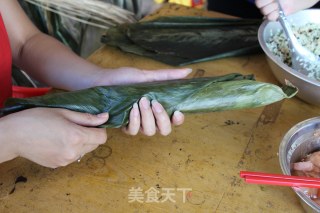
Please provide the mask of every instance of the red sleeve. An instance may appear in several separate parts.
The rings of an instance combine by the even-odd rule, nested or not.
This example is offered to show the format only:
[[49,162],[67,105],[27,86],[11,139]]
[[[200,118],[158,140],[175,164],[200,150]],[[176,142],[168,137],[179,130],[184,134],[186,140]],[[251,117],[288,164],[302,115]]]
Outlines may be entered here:
[[10,45],[7,33],[2,19],[1,14],[0,15],[0,107],[3,107],[4,102],[7,98],[11,97],[12,93],[11,70],[12,66],[12,58]]

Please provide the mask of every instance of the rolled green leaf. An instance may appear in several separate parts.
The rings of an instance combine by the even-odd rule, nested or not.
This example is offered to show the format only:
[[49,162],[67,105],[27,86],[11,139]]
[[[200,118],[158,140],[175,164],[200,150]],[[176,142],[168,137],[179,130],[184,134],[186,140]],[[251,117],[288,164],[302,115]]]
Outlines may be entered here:
[[10,98],[6,103],[6,108],[2,109],[2,113],[6,114],[34,107],[44,107],[63,108],[75,111],[96,114],[104,112],[109,112],[110,117],[108,121],[99,127],[119,127],[128,124],[129,114],[133,104],[138,102],[142,96],[146,97],[150,100],[156,100],[161,103],[170,116],[177,110],[186,113],[207,112],[248,108],[260,107],[283,99],[292,97],[297,93],[297,89],[290,87],[286,87],[282,89],[276,85],[254,81],[252,75],[244,76],[240,74],[230,74],[225,76],[215,77],[188,79],[158,82],[145,83],[117,86],[101,86],[83,90],[71,92],[55,93],[38,97],[23,99]]

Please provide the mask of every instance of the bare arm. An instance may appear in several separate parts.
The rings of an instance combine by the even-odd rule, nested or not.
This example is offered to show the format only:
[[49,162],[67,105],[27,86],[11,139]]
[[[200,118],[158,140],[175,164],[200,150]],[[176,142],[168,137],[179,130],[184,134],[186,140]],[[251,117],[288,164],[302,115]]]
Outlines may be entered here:
[[100,72],[101,68],[94,65],[79,57],[58,41],[53,38],[42,33],[34,26],[25,14],[16,0],[2,0],[0,3],[0,13],[2,14],[10,40],[13,56],[13,63],[27,72],[33,77],[51,86],[58,88],[70,90],[92,87],[94,83],[94,74]]
[[124,84],[151,81],[167,80],[183,78],[188,75],[191,71],[190,69],[173,69],[150,71],[140,70],[133,68],[125,67],[117,69],[103,69],[79,57],[66,47],[55,39],[40,32],[31,22],[25,14],[16,0],[0,0],[0,12],[2,15],[8,32],[13,55],[13,62],[36,79],[53,87],[69,90],[76,90],[95,86],[106,85]]
[[[56,40],[43,34],[33,26],[21,8],[16,0],[0,0],[0,12],[4,20],[9,36],[14,63],[37,79],[53,87],[71,90],[81,89],[100,85],[121,84],[176,79],[182,78],[188,75],[192,70],[188,69],[172,69],[152,71],[141,70],[133,68],[103,69],[86,61],[75,54]],[[41,165],[53,168],[69,164],[106,141],[106,131],[102,129],[90,128],[106,122],[108,118],[108,114],[98,115],[91,115],[59,109],[34,108],[0,118],[0,163],[20,156],[24,157]],[[127,134],[134,135],[140,131],[144,134],[151,136],[158,130],[162,135],[168,135],[171,131],[170,119],[161,105],[155,101],[151,102],[143,97],[138,105],[134,105],[130,113],[129,125],[124,130]],[[182,113],[175,112],[171,120],[172,124],[178,125],[183,123],[184,117]]]

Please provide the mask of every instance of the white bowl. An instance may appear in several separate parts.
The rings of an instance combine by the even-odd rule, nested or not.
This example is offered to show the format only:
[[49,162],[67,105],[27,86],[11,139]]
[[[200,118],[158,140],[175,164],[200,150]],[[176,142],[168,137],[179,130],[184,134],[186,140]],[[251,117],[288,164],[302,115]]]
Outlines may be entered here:
[[[296,71],[287,65],[282,62],[280,58],[274,55],[269,49],[266,44],[266,43],[272,34],[270,33],[273,32],[274,33],[282,29],[281,25],[277,22],[272,22],[265,20],[261,25],[258,32],[258,37],[260,45],[267,56],[267,60],[273,73],[279,82],[283,84],[287,84],[287,80],[299,89],[297,96],[301,99],[309,103],[314,104],[320,106],[320,82],[316,80],[310,78]],[[300,26],[309,23],[315,23],[320,24],[320,9],[310,9],[301,11],[287,17],[289,21],[296,26]]]

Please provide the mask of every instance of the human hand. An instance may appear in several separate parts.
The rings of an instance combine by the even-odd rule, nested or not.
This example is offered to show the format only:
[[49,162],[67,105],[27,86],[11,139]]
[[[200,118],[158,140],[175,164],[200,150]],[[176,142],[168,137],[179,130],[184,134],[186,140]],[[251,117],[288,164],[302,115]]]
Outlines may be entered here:
[[[316,4],[319,0],[310,0],[306,1],[300,0],[279,0],[285,14],[288,15],[307,8],[311,7]],[[263,15],[267,17],[268,20],[275,21],[279,17],[278,4],[276,0],[255,0],[256,5],[260,10]]]
[[[184,121],[184,116],[181,112],[175,111],[171,119],[171,120],[166,112],[160,103],[153,99],[150,105],[150,101],[143,97],[139,102],[139,104],[134,104],[129,116],[129,122],[128,126],[124,127],[123,130],[126,133],[130,135],[136,135],[140,131],[147,136],[151,136],[155,134],[157,129],[161,135],[169,135],[172,129],[171,124],[176,125],[181,125]],[[154,81],[160,81],[178,79],[186,77],[193,70],[189,69],[167,69],[151,71],[135,69],[136,68],[128,68],[126,67],[113,70],[104,70],[104,77],[100,76],[97,80],[97,85],[112,85],[127,84],[147,82]]]
[[189,74],[192,72],[192,69],[187,68],[177,69],[170,69],[148,70],[144,70],[131,67],[123,67],[115,69],[103,69],[98,72],[92,77],[91,82],[91,87],[95,86],[122,85],[147,82],[157,81],[161,81],[177,79],[185,78]]
[[142,97],[139,102],[139,106],[137,103],[134,104],[129,116],[129,124],[125,127],[121,128],[125,133],[131,135],[136,135],[139,131],[145,135],[149,136],[153,136],[156,132],[158,130],[160,134],[165,136],[169,134],[172,130],[171,123],[176,126],[181,125],[184,121],[184,116],[180,111],[175,111],[172,117],[171,122],[168,115],[161,104],[155,100],[149,101],[146,97]]
[[10,150],[14,155],[23,157],[43,166],[54,168],[67,165],[75,161],[87,153],[95,149],[101,144],[105,143],[107,139],[106,129],[91,128],[105,123],[108,119],[108,114],[93,115],[84,113],[75,112],[63,109],[39,108],[33,108],[5,116],[1,119],[0,126],[0,130],[5,130],[5,134],[0,135],[0,141],[5,150]]

